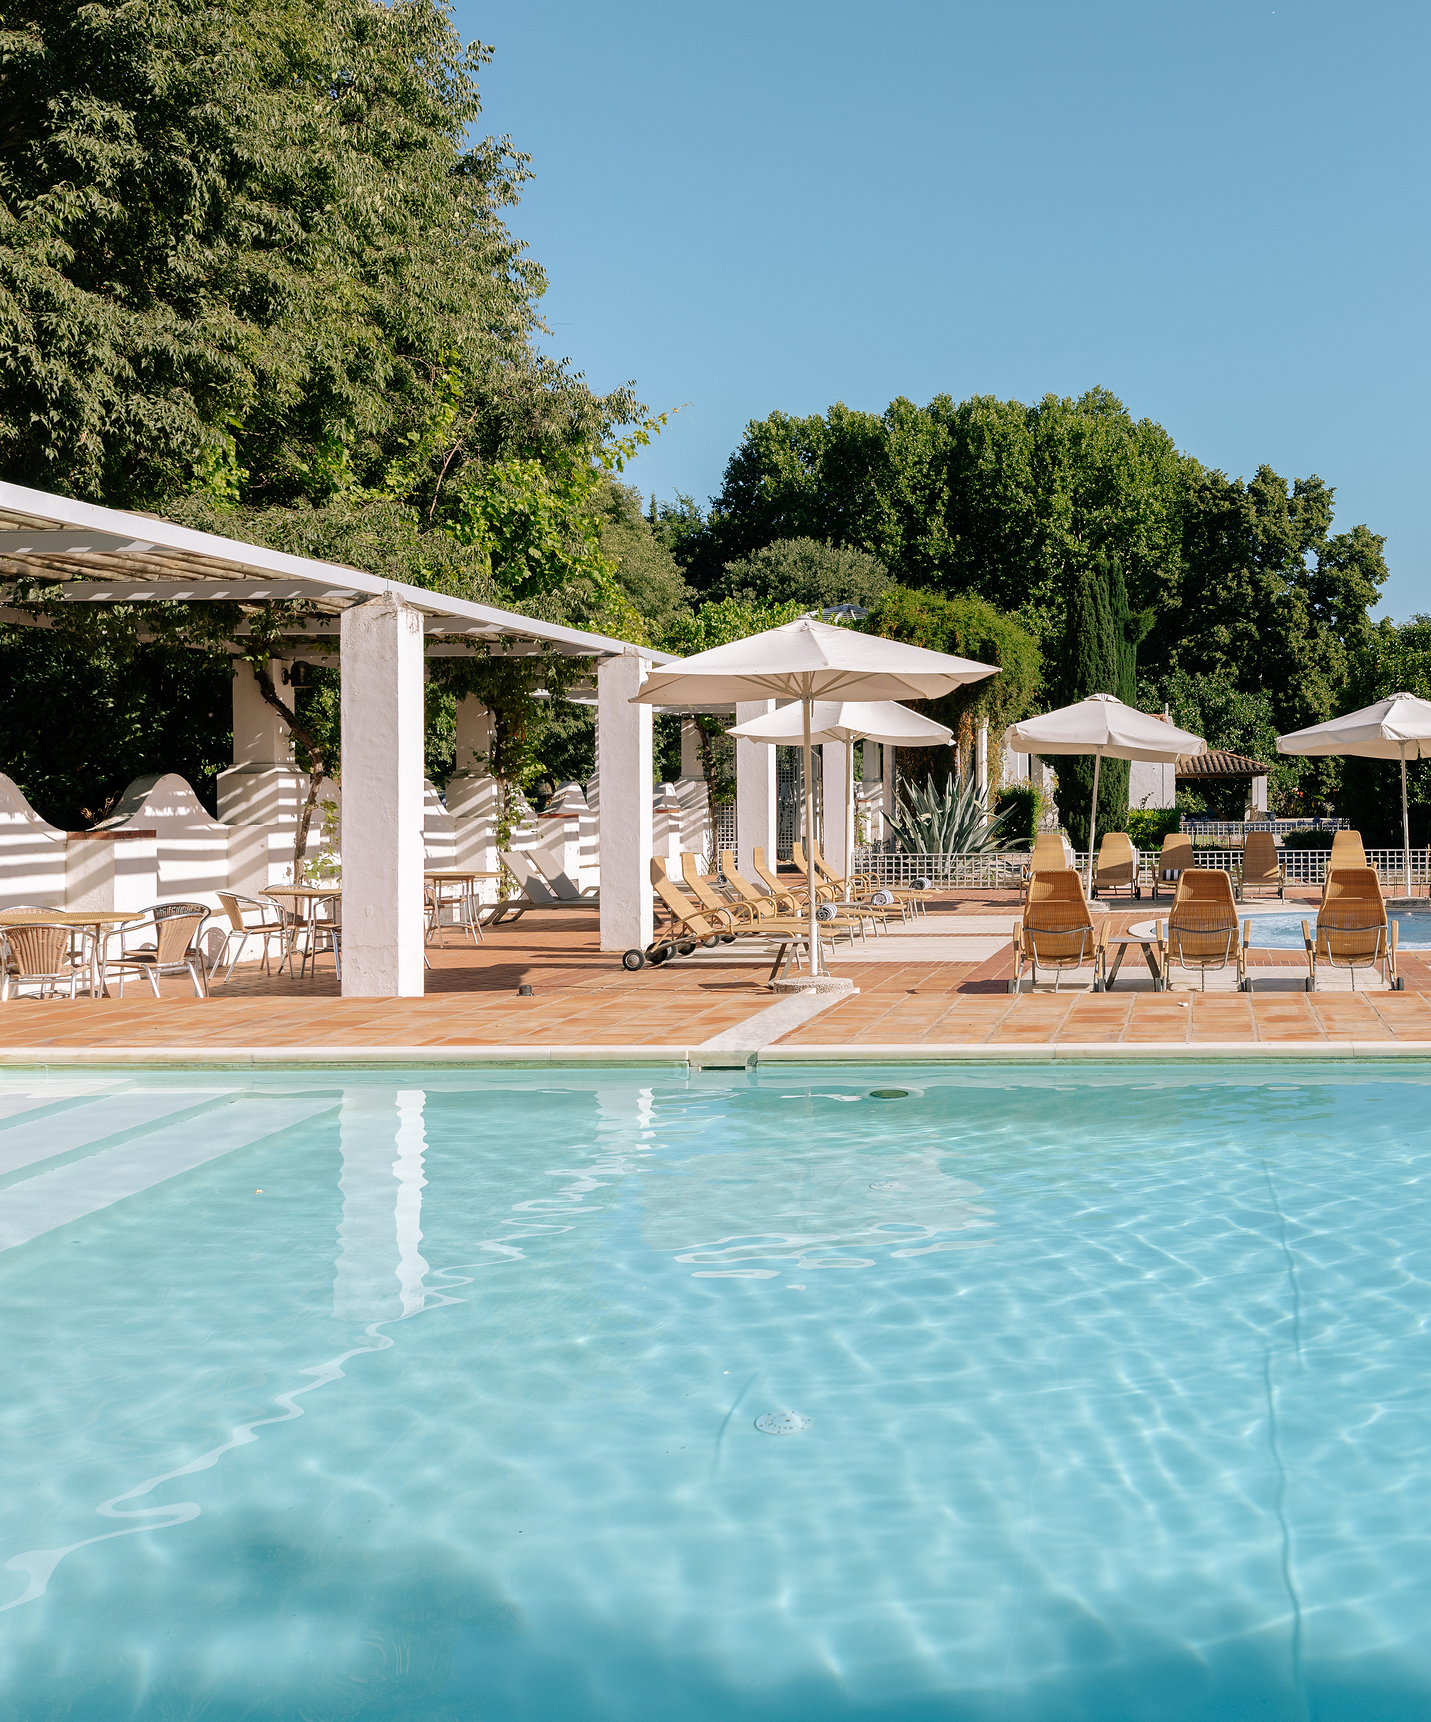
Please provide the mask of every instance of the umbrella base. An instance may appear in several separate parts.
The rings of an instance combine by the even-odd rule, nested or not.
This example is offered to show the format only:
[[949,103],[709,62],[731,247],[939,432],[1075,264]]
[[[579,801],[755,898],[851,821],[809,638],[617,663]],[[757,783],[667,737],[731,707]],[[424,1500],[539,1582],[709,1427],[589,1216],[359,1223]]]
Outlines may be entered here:
[[852,980],[846,977],[797,975],[784,977],[770,982],[770,990],[781,993],[794,993],[812,991],[830,993],[852,992],[856,990]]

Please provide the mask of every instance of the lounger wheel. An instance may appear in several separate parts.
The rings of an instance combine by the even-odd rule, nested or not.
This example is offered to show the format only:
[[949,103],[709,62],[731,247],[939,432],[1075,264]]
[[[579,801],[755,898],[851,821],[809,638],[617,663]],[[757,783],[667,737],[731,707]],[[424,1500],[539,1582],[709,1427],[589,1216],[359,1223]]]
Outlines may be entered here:
[[648,954],[648,960],[652,966],[659,966],[671,960],[674,954],[673,948],[669,946],[662,946],[650,950]]
[[1135,900],[1140,900],[1142,896],[1142,891],[1141,886],[1135,886],[1133,892]]
[[693,953],[696,947],[695,941],[683,941],[675,947],[676,951],[682,956],[687,956]]
[[1401,991],[1405,989],[1405,982],[1404,977],[1397,976],[1393,984],[1393,990]]
[[708,949],[717,948],[721,941],[720,935],[713,934],[701,940],[701,948]]
[[630,949],[623,954],[622,962],[625,969],[631,971],[637,971],[644,967],[647,959],[644,953],[639,949]]
[[728,944],[736,942],[737,936],[733,933],[726,933],[719,936],[720,942]]

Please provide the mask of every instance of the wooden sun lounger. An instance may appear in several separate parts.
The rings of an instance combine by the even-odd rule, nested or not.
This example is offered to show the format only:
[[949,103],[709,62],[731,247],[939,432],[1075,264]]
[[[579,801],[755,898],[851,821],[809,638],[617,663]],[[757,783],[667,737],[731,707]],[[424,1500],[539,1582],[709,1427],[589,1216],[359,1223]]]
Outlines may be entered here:
[[505,921],[509,924],[515,923],[527,911],[533,909],[580,910],[589,914],[599,910],[597,896],[564,897],[557,893],[527,856],[519,852],[502,851],[499,857],[517,880],[523,896],[504,898],[492,906],[484,919],[484,924],[491,926]]
[[[689,955],[699,944],[708,948],[753,936],[780,944],[768,979],[774,979],[801,948],[809,948],[808,921],[787,916],[744,924],[737,921],[731,905],[722,905],[716,910],[705,910],[684,897],[667,872],[664,858],[654,857],[651,863],[651,883],[669,919],[644,952],[634,950],[624,953],[622,966],[635,971],[649,962],[657,967],[678,955]],[[852,939],[852,927],[837,920],[819,923],[817,939],[829,928],[831,945],[837,932],[843,931]]]

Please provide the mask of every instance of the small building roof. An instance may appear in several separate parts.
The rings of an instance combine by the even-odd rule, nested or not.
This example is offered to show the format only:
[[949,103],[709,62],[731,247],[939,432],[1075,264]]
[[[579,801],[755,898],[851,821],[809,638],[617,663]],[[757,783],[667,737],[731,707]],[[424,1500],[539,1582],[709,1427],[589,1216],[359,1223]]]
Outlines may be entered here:
[[1175,777],[1203,780],[1248,778],[1266,775],[1271,771],[1269,766],[1249,757],[1227,750],[1210,750],[1199,755],[1178,755],[1175,767]]
[[[222,601],[254,604],[282,600],[305,600],[318,613],[296,620],[292,630],[300,654],[303,641],[337,641],[342,610],[387,593],[424,614],[429,655],[455,655],[497,642],[516,642],[530,650],[552,645],[565,655],[607,658],[633,649],[656,665],[676,661],[671,654],[397,582],[361,571],[187,528],[146,515],[110,509],[0,481],[0,583],[27,577],[59,582],[63,600],[131,604],[153,601]],[[0,612],[0,620],[34,625],[37,616],[13,607]]]

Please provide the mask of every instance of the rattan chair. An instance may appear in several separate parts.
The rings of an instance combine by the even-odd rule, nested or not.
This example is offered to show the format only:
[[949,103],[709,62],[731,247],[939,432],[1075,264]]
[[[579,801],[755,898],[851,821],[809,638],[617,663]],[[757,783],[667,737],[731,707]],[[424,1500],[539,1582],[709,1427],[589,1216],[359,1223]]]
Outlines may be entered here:
[[1142,895],[1140,879],[1141,858],[1130,837],[1123,832],[1107,832],[1103,837],[1094,874],[1091,895],[1095,899],[1102,893],[1126,892],[1130,899],[1139,899]]
[[70,999],[76,998],[81,977],[88,983],[91,973],[90,955],[87,947],[90,934],[69,925],[37,922],[0,927],[0,1001],[9,1001],[12,986],[38,984],[41,999],[48,993],[53,997],[60,985],[68,985]]
[[[110,978],[117,978],[122,999],[124,978],[142,974],[147,978],[156,999],[159,995],[158,981],[162,976],[188,973],[198,998],[208,997],[204,963],[199,941],[203,925],[211,914],[207,906],[196,902],[155,905],[149,912],[152,923],[119,930],[120,951],[117,956],[101,955],[100,968],[102,985],[107,987]],[[126,941],[135,934],[153,934],[153,942],[131,948]]]
[[1191,838],[1185,833],[1177,832],[1165,834],[1152,889],[1153,900],[1157,900],[1160,895],[1176,896],[1181,873],[1195,866],[1195,855]]
[[1103,932],[1095,928],[1079,874],[1072,868],[1036,872],[1029,881],[1021,922],[1014,930],[1015,977],[1006,984],[1009,993],[1019,993],[1025,965],[1031,969],[1031,989],[1037,985],[1039,968],[1054,971],[1054,988],[1057,992],[1061,975],[1092,963],[1094,992],[1104,991],[1105,955]]
[[[222,948],[210,970],[210,976],[222,969],[219,979],[221,983],[228,979],[241,956],[249,938],[262,938],[262,968],[265,973],[272,974],[269,950],[270,940],[278,939],[281,960],[287,928],[283,918],[271,919],[275,906],[246,896],[220,892],[217,897],[229,924]],[[244,917],[256,913],[259,921],[250,923]],[[222,967],[227,958],[228,967]]]
[[1279,898],[1285,899],[1286,862],[1271,832],[1249,832],[1246,837],[1238,878],[1237,893],[1240,898],[1245,897],[1248,891],[1274,890]]
[[1175,900],[1166,922],[1159,923],[1158,958],[1162,988],[1168,988],[1171,968],[1199,971],[1202,991],[1206,990],[1206,974],[1235,964],[1239,990],[1249,992],[1254,989],[1246,971],[1247,942],[1250,932],[1250,922],[1239,923],[1230,877],[1224,870],[1191,868],[1182,871]]
[[1404,990],[1404,981],[1397,973],[1398,924],[1387,916],[1384,898],[1375,869],[1344,867],[1329,876],[1314,928],[1305,920],[1302,925],[1308,968],[1306,991],[1315,990],[1318,963],[1350,971],[1353,991],[1357,969],[1382,969],[1384,982],[1393,990]]
[[1060,832],[1044,832],[1036,836],[1020,880],[1021,901],[1026,900],[1031,880],[1037,873],[1070,870],[1074,869],[1074,852],[1070,843]]
[[1329,875],[1334,871],[1344,869],[1365,869],[1368,865],[1361,836],[1358,831],[1347,829],[1334,832],[1331,850],[1327,864],[1327,871]]

